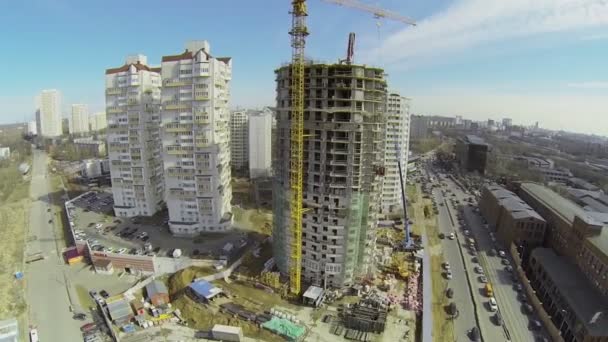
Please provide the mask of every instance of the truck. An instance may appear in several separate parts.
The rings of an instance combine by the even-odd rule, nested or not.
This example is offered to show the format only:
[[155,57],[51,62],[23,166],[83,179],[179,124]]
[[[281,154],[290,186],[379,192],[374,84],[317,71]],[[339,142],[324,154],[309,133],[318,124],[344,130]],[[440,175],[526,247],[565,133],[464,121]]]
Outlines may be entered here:
[[487,282],[485,286],[485,292],[487,297],[493,297],[493,289],[491,283]]

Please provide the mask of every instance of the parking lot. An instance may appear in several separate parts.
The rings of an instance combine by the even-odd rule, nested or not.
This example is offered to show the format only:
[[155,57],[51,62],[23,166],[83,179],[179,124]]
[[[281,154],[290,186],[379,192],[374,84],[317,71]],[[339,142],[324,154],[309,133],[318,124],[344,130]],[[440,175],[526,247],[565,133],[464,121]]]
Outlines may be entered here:
[[181,250],[182,255],[195,258],[215,258],[222,254],[222,248],[231,242],[234,247],[239,247],[252,238],[246,231],[236,231],[203,235],[195,238],[178,238],[170,234],[167,223],[168,219],[165,215],[158,215],[158,220],[150,220],[150,218],[118,218],[113,216],[112,205],[112,194],[108,192],[89,192],[72,202],[73,206],[70,211],[70,219],[73,223],[75,240],[87,240],[92,250],[123,254],[169,256],[177,249]]

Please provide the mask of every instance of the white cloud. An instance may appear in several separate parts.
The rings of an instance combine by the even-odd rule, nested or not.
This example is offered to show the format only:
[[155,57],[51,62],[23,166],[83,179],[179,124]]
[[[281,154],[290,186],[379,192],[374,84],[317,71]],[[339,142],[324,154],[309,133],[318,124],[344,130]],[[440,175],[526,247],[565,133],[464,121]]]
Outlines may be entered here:
[[442,11],[418,22],[418,26],[404,29],[393,34],[381,42],[380,46],[363,55],[364,59],[371,61],[381,57],[384,63],[391,65],[398,65],[404,62],[423,61],[433,58],[449,59],[450,55],[490,43],[499,43],[510,39],[528,37],[540,34],[558,32],[571,32],[604,26],[608,26],[608,0],[457,0],[454,4]]
[[567,86],[571,88],[588,89],[604,89],[608,88],[608,81],[587,81],[585,82],[578,82],[568,83]]

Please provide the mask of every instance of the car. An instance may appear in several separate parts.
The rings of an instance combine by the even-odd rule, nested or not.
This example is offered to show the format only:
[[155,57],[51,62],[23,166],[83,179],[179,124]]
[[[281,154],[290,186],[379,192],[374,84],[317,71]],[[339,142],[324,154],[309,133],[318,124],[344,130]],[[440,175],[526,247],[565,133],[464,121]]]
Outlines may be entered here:
[[502,259],[501,262],[503,265],[509,266],[510,264],[509,260],[507,259]]
[[106,290],[102,290],[98,293],[105,299],[106,299],[110,296],[108,292]]
[[483,269],[480,265],[476,265],[474,268],[475,272],[480,273],[478,274],[483,274]]
[[96,323],[87,323],[80,327],[81,332],[86,332],[93,331],[97,329],[98,329],[98,327]]
[[521,292],[523,289],[523,285],[521,284],[516,284],[515,287],[516,291]]
[[445,234],[443,233],[439,233],[439,235],[438,235],[440,239],[444,239],[445,238]]
[[475,263],[479,263],[479,261],[477,257],[472,257],[471,260],[471,262]]
[[483,276],[479,276],[478,279],[481,283],[487,283],[488,281],[488,280],[485,276],[481,275]]
[[470,231],[465,229],[464,232],[465,236],[469,236],[470,235]]
[[115,253],[122,254],[123,254],[127,252],[127,248],[121,248]]
[[86,314],[84,313],[77,313],[73,315],[73,319],[82,321],[86,319]]
[[532,307],[533,306],[527,303],[525,303],[524,302],[523,307],[526,313],[532,313],[534,312],[534,308]]
[[452,231],[448,237],[450,240],[454,240],[455,239],[455,235]]
[[449,298],[453,298],[454,294],[454,293],[453,289],[449,288],[446,291],[446,296]]
[[95,226],[96,229],[100,229],[103,225],[104,224],[99,223],[98,222]]
[[114,252],[114,248],[112,247],[107,247],[106,246],[105,251],[109,253],[113,253]]
[[498,254],[499,256],[504,258],[506,255],[506,253],[504,251],[500,250],[499,249]]
[[531,323],[531,325],[532,329],[536,330],[540,330],[542,327],[542,323],[538,320],[533,320]]
[[53,223],[53,221],[51,218],[48,222],[49,224]]
[[505,269],[507,272],[511,272],[513,271],[513,267],[511,266],[506,266]]
[[90,289],[89,294],[94,300],[95,298],[98,294],[96,291],[92,290],[91,291]]
[[450,270],[450,266],[449,262],[444,262],[442,265],[445,270]]
[[149,240],[149,236],[144,236],[144,237],[140,239],[145,242]]
[[503,322],[502,318],[500,314],[500,312],[496,312],[494,316],[494,323],[499,326],[503,324]]
[[445,275],[446,279],[450,280],[451,278],[452,280],[452,275],[451,270],[450,272],[449,270],[445,272]]
[[490,297],[489,301],[488,302],[488,306],[490,310],[490,311],[495,312],[499,309],[498,308],[496,301],[494,297]]
[[471,340],[477,342],[475,341],[480,341],[480,339],[481,339],[479,330],[475,325],[469,332],[469,336]]
[[491,256],[495,256],[497,253],[495,249],[490,249],[488,252],[489,255]]

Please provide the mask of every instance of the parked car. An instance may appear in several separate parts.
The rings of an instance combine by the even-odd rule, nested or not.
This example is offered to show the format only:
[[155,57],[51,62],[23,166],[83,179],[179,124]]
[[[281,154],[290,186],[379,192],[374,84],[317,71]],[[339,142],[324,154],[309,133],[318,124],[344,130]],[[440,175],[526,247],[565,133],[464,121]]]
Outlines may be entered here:
[[488,252],[489,255],[491,256],[495,256],[497,253],[498,252],[494,249],[490,249]]
[[536,330],[540,330],[542,327],[542,323],[538,320],[533,320],[531,323],[531,325],[532,329]]
[[97,324],[93,323],[87,323],[80,327],[80,330],[83,332],[87,332],[92,331],[98,329],[98,328]]
[[496,312],[494,316],[494,323],[499,326],[503,324],[503,322],[502,318],[500,314],[500,312]]
[[450,272],[449,270],[445,272],[446,279],[450,280],[451,278],[452,280],[452,275],[451,270]]
[[451,232],[448,238],[451,240],[454,240],[455,239],[455,235],[452,231],[452,234]]
[[487,283],[488,281],[486,277],[482,275],[483,276],[479,276],[478,279],[481,283]]
[[73,315],[73,319],[82,321],[86,319],[86,314],[82,313],[77,313]]
[[445,270],[450,270],[450,266],[449,262],[444,262],[442,265]]
[[503,265],[508,265],[506,266],[510,265],[510,263],[508,259],[502,259],[501,262]]
[[490,311],[494,312],[498,310],[497,303],[494,297],[490,297],[489,301],[488,302],[488,306],[490,310]]
[[480,341],[480,334],[479,330],[476,326],[472,328],[469,333],[469,336],[472,341]]
[[475,271],[476,272],[480,274],[483,274],[483,269],[480,265],[476,265],[474,269]]
[[98,293],[105,299],[106,299],[110,296],[108,292],[106,290],[102,290]]
[[446,291],[446,296],[449,298],[453,298],[454,294],[454,292],[452,288],[448,288]]
[[506,255],[504,251],[500,250],[499,249],[498,254],[499,256],[504,258]]

